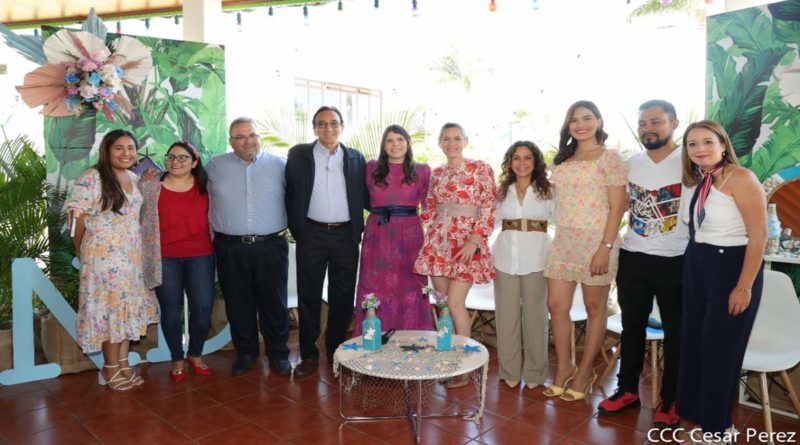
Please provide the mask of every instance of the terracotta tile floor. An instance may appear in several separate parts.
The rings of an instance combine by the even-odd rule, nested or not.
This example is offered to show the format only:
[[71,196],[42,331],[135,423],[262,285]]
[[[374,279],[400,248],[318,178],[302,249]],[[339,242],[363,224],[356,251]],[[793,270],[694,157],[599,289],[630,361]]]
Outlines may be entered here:
[[[177,385],[168,379],[168,363],[141,366],[140,370],[147,381],[143,387],[124,393],[116,393],[97,385],[95,372],[67,375],[47,381],[0,387],[0,444],[215,444],[305,444],[414,444],[409,422],[402,420],[343,423],[338,414],[338,383],[324,362],[318,376],[296,381],[270,373],[263,359],[252,372],[240,377],[231,377],[230,370],[236,354],[229,352],[220,352],[207,357],[213,376],[190,375]],[[597,415],[597,405],[616,385],[614,374],[585,401],[571,403],[544,398],[540,389],[509,389],[499,381],[495,349],[489,348],[491,357],[484,417],[479,425],[457,418],[437,418],[426,420],[422,428],[422,444],[555,444],[568,445],[591,444],[649,444],[646,434],[652,423],[649,377],[642,380],[643,409],[633,409],[613,417]],[[437,384],[430,396],[430,406],[448,411],[476,406],[475,389],[468,387],[449,391]],[[734,415],[735,425],[743,430],[749,427],[764,431],[761,411],[736,406]],[[774,431],[800,432],[800,421],[773,414]],[[289,336],[293,362],[297,362],[297,333],[294,329]],[[601,359],[597,363],[598,374],[604,369]]]

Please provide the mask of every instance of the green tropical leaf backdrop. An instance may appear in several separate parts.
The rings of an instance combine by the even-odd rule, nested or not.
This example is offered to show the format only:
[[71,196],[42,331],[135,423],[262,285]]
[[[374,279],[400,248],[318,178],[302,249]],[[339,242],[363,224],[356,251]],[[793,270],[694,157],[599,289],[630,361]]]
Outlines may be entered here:
[[788,81],[788,76],[800,68],[798,60],[798,43],[800,39],[800,1],[790,0],[765,6],[750,8],[713,16],[708,19],[707,48],[706,117],[722,124],[728,132],[736,152],[742,164],[752,169],[761,181],[800,163],[800,103],[797,103],[798,83]]

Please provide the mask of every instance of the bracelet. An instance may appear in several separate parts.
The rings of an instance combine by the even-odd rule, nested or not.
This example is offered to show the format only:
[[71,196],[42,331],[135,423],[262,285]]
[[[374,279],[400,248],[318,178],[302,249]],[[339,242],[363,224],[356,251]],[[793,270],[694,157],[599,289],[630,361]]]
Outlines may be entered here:
[[738,290],[746,293],[749,294],[751,293],[751,289],[740,287],[736,286],[738,287],[735,287],[735,290]]

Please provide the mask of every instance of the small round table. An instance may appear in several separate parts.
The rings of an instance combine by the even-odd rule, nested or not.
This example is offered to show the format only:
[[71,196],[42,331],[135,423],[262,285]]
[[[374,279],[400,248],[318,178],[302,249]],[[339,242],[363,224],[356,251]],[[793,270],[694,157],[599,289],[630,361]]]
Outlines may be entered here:
[[[420,443],[421,422],[425,418],[433,417],[456,416],[472,421],[478,422],[482,416],[484,407],[489,354],[484,345],[470,338],[458,335],[452,335],[452,347],[450,351],[436,351],[437,333],[432,331],[396,331],[388,343],[377,352],[363,350],[361,336],[344,342],[335,352],[333,370],[339,381],[339,414],[346,421],[367,421],[408,418],[411,423],[416,443]],[[425,407],[436,389],[436,382],[467,374],[478,393],[479,407],[472,412],[434,413],[425,411]],[[361,411],[355,415],[346,415],[345,404]]]

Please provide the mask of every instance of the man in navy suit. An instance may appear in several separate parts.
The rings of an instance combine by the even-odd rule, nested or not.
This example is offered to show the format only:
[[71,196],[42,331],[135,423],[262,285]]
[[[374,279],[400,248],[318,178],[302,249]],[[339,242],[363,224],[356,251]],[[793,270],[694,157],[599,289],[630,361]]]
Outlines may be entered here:
[[344,126],[341,112],[334,107],[323,106],[313,116],[312,123],[317,140],[309,144],[300,144],[290,149],[285,170],[286,186],[285,198],[289,229],[297,244],[297,271],[300,349],[302,361],[295,367],[294,374],[296,378],[302,378],[317,372],[320,354],[315,343],[320,333],[320,315],[322,288],[327,268],[329,278],[328,293],[329,310],[326,337],[327,358],[331,363],[335,349],[343,342],[353,315],[359,248],[364,227],[363,210],[370,206],[365,177],[366,160],[361,153],[340,143],[339,138]]

